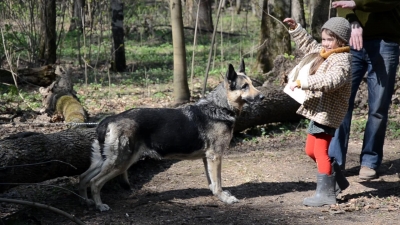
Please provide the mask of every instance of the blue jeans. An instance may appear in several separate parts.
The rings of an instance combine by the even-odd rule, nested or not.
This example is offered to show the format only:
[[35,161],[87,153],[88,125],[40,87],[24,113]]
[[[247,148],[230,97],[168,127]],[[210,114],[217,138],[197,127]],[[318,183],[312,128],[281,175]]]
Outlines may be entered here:
[[364,76],[367,71],[368,99],[368,118],[364,134],[363,144],[360,157],[360,164],[376,170],[381,164],[383,156],[383,149],[388,117],[388,113],[394,88],[397,67],[399,64],[399,44],[376,39],[363,42],[364,48],[359,51],[351,49],[352,57],[352,89],[349,104],[348,111],[340,127],[336,130],[335,135],[330,144],[329,149],[329,156],[334,157],[342,168],[345,168],[346,157],[348,145],[352,115],[356,93]]

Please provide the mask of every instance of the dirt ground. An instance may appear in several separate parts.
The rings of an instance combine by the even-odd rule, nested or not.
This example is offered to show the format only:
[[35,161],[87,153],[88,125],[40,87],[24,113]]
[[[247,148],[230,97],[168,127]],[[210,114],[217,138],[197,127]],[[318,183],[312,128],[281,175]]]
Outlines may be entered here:
[[[359,163],[359,155],[362,143],[359,139],[354,138],[350,140],[346,173],[351,185],[338,196],[338,204],[315,208],[302,205],[303,198],[313,195],[316,185],[316,165],[306,155],[303,150],[305,142],[305,128],[300,128],[285,132],[277,128],[262,135],[254,135],[249,132],[236,135],[232,141],[230,149],[225,152],[222,168],[223,188],[229,191],[239,199],[239,203],[226,205],[213,196],[208,188],[202,161],[157,161],[150,159],[141,160],[129,170],[130,181],[134,191],[123,190],[115,180],[107,183],[101,193],[103,201],[111,207],[111,211],[101,212],[80,203],[80,199],[75,193],[77,189],[77,177],[63,177],[45,182],[40,185],[22,185],[0,194],[0,198],[18,199],[36,202],[52,206],[74,216],[87,224],[161,224],[201,225],[208,224],[321,224],[398,224],[400,217],[400,176],[400,140],[387,139],[384,148],[384,161],[379,171],[380,178],[367,182],[358,179]],[[47,209],[18,205],[0,201],[0,225],[29,224],[75,224],[71,220]],[[121,102],[124,96],[116,100],[92,98],[86,101],[98,101],[99,107],[87,108],[91,116],[98,115],[99,111],[105,112],[107,108],[122,111],[127,102]],[[21,130],[2,125],[0,133],[1,138]],[[28,127],[22,131],[57,132],[44,127]],[[159,102],[155,107],[164,106],[166,102]],[[89,90],[83,94],[94,96]],[[153,98],[146,102],[154,102]]]
[[[149,159],[142,160],[131,168],[129,172],[133,191],[126,191],[115,182],[108,183],[102,190],[103,201],[111,207],[111,211],[101,213],[78,202],[80,198],[71,192],[76,191],[77,177],[65,177],[52,180],[44,183],[65,188],[61,189],[50,186],[21,186],[0,194],[1,198],[23,199],[53,206],[75,216],[87,224],[342,224],[396,224],[400,218],[399,184],[400,158],[399,140],[387,140],[385,146],[385,155],[379,179],[366,182],[358,178],[359,165],[358,160],[361,144],[360,140],[351,140],[346,171],[351,186],[338,196],[338,204],[314,208],[301,205],[303,198],[313,194],[316,186],[315,182],[316,166],[303,152],[304,140],[304,129],[287,135],[267,135],[246,141],[244,134],[238,135],[233,139],[231,148],[226,152],[223,162],[222,176],[224,189],[229,191],[239,199],[239,203],[226,205],[213,196],[207,187],[202,161],[157,161]],[[75,224],[67,218],[46,210],[6,203],[0,203],[0,214],[3,224]]]

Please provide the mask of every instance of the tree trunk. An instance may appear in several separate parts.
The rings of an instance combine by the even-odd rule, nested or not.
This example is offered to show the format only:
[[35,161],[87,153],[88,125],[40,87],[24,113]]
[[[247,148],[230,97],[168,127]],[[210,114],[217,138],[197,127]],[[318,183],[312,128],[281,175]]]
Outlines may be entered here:
[[56,26],[56,2],[53,0],[43,0],[41,8],[42,8],[41,19],[41,29],[42,37],[40,47],[40,57],[44,62],[44,64],[54,64],[56,61],[56,54],[57,48],[56,43],[57,39]]
[[251,8],[253,16],[255,16],[259,18],[262,18],[262,13],[263,13],[261,9],[261,7],[263,4],[263,0],[251,0],[250,3]]
[[240,14],[241,8],[241,0],[236,0],[236,4],[235,9],[236,14]]
[[[51,134],[31,133],[20,133],[16,136],[11,137],[7,139],[0,140],[0,181],[3,183],[35,183],[63,176],[71,176],[83,173],[90,166],[91,143],[96,137],[95,128],[89,128],[87,129],[80,129],[68,130]],[[0,191],[3,191],[15,185],[0,185]]]
[[[290,37],[286,29],[277,21],[266,14],[268,12],[277,19],[281,21],[285,18],[290,17],[290,0],[278,0],[280,1],[272,0],[264,0],[263,7],[264,12],[267,12],[262,14],[261,29],[261,42],[262,46],[259,51],[257,59],[261,69],[264,73],[269,72],[273,67],[273,62],[277,55],[287,53],[291,53]],[[268,8],[275,9],[272,11],[268,11]]]
[[183,7],[185,10],[181,13],[183,13],[183,22],[184,26],[190,27],[191,26],[195,27],[194,26],[196,15],[196,11],[194,8],[194,0],[185,0],[187,1],[182,1],[182,3],[185,3]]
[[125,5],[118,0],[112,0],[111,4],[112,16],[112,30],[114,45],[113,43],[114,61],[114,70],[120,72],[121,72],[125,71],[126,67],[126,63],[124,43],[124,37],[123,18],[124,20],[123,7]]
[[[199,8],[198,23],[198,27],[200,30],[204,30],[213,31],[212,11],[211,6],[211,1],[213,0],[201,0],[200,3]],[[194,28],[196,15],[194,14],[193,19],[194,17],[193,23],[192,23]],[[193,10],[194,13],[196,13],[197,11],[198,10]],[[196,4],[192,5],[195,6],[197,9],[197,5]]]
[[173,47],[173,53],[174,69],[173,74],[174,92],[174,104],[178,105],[189,101],[190,97],[190,92],[188,87],[187,76],[186,56],[185,43],[183,31],[183,26],[182,13],[181,0],[170,0],[171,20],[172,31]]
[[305,14],[304,11],[304,1],[302,0],[292,0],[291,8],[291,12],[292,18],[296,20],[302,27],[306,28]]
[[321,40],[321,28],[323,25],[332,15],[329,10],[331,8],[330,5],[330,1],[310,0],[310,7],[311,25],[310,23],[311,29],[311,34],[319,43]]
[[[48,86],[54,81],[56,76],[54,71],[54,67],[49,65],[47,65],[37,68],[29,68],[21,69],[17,70],[17,83],[27,83],[36,85],[44,87]],[[0,83],[14,84],[14,80],[13,80],[11,72],[7,70],[4,70],[0,69]]]
[[72,7],[72,15],[70,24],[69,31],[72,31],[78,28],[81,33],[83,29],[83,23],[82,25],[83,18],[85,15],[84,8],[85,4],[85,0],[73,0]]

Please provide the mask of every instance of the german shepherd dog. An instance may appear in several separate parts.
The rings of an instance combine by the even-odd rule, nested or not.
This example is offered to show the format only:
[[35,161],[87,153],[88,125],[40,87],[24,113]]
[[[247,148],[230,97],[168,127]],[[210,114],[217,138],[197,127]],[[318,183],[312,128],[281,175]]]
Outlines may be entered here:
[[[228,148],[232,137],[236,117],[241,111],[244,104],[262,100],[264,96],[252,85],[252,81],[245,74],[245,69],[243,59],[238,74],[230,64],[223,82],[205,98],[192,105],[188,105],[180,108],[143,108],[131,109],[116,115],[110,116],[101,121],[97,128],[98,139],[93,142],[90,168],[80,176],[79,191],[87,204],[91,205],[95,204],[96,208],[101,211],[106,211],[110,209],[108,205],[102,203],[100,192],[104,184],[115,177],[121,174],[125,184],[129,186],[127,171],[129,167],[143,156],[148,156],[159,159],[164,158],[187,160],[202,159],[204,164],[209,187],[213,194],[228,205],[239,201],[227,191],[223,191],[221,185],[221,163],[223,151]],[[93,201],[87,198],[87,189],[90,185]]]

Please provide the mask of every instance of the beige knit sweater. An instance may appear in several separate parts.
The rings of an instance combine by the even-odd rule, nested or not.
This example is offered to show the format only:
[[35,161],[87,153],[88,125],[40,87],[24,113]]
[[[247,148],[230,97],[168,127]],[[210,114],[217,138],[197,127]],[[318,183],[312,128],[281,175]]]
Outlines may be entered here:
[[[306,81],[301,81],[301,88],[306,91],[306,98],[304,102],[297,111],[297,113],[309,119],[321,124],[334,128],[338,128],[345,116],[348,108],[348,102],[351,92],[351,54],[347,52],[343,52],[341,53],[332,53],[319,67],[314,75],[309,75]],[[293,30],[289,32],[296,45],[302,52],[306,54],[318,52],[322,49],[322,45],[315,40],[299,25]]]

